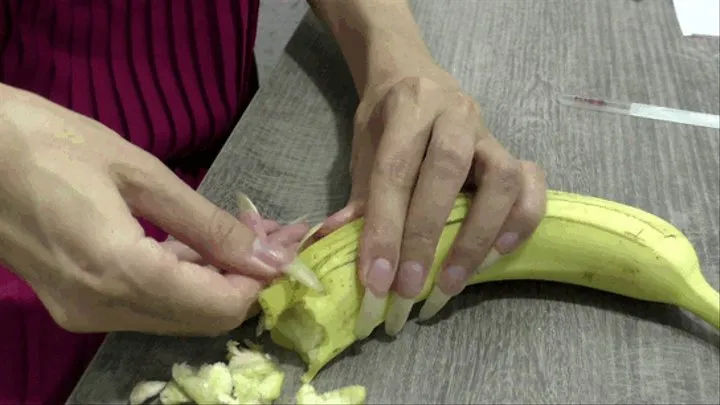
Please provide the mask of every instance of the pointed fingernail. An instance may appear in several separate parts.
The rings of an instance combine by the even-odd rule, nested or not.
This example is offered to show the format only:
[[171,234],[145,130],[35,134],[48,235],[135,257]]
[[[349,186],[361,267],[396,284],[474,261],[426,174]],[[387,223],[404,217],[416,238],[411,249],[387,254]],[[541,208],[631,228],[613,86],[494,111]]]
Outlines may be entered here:
[[436,284],[428,297],[425,301],[423,307],[422,307],[418,317],[418,321],[422,322],[427,320],[431,318],[437,314],[447,303],[450,300],[451,296],[446,294],[442,292]]
[[304,215],[288,223],[288,225],[291,225],[306,222],[308,218],[308,215]]
[[258,260],[271,268],[276,269],[280,268],[289,261],[288,254],[280,247],[273,246],[266,242],[260,238],[256,238],[253,244],[253,256]]
[[240,213],[250,210],[252,212],[259,214],[259,210],[257,208],[247,195],[243,193],[238,191],[236,194],[236,202],[238,209]]
[[414,299],[403,298],[396,293],[391,293],[390,303],[385,322],[385,330],[386,334],[393,336],[397,335],[403,328],[406,323],[414,303]]
[[504,256],[494,248],[492,248],[481,265],[475,270],[474,274],[478,273],[494,264]]
[[380,322],[385,310],[387,297],[378,297],[368,288],[366,288],[356,322],[354,333],[359,340],[365,339],[371,334],[374,329]]
[[261,262],[270,269],[278,269],[283,273],[311,289],[320,292],[324,290],[322,285],[314,272],[296,257],[293,261],[288,263],[290,255],[290,253],[281,248],[275,247],[266,243],[257,238],[253,244],[253,254],[256,259]]
[[321,228],[323,224],[319,223],[310,228],[300,241],[299,246],[299,250],[303,249],[307,246],[307,242],[311,240],[312,236]]
[[399,267],[395,281],[396,285],[395,290],[391,297],[388,312],[385,323],[385,330],[388,335],[393,336],[400,332],[404,326],[415,301],[415,297],[421,292],[425,282],[426,276],[426,272],[424,266],[418,262],[414,261],[406,261]]
[[324,287],[313,271],[308,267],[297,257],[295,260],[283,268],[283,272],[293,279],[307,287],[318,292],[324,292]]

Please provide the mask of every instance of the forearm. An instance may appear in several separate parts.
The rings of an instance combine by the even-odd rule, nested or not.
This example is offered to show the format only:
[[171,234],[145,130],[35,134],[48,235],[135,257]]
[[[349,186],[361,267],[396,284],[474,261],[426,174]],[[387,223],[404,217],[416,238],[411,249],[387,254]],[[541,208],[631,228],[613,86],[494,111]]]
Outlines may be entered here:
[[339,45],[350,70],[357,90],[361,96],[370,87],[379,85],[410,71],[420,74],[425,70],[436,67],[406,0],[307,0],[317,17],[326,23]]

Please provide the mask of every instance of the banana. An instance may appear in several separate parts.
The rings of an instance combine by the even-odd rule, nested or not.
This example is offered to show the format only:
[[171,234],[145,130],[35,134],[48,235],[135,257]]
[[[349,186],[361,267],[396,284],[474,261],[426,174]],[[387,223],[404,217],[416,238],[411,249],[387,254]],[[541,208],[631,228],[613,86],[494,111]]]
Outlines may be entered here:
[[[573,284],[606,291],[638,299],[675,305],[690,311],[715,327],[720,329],[720,295],[703,277],[695,250],[689,240],[675,227],[658,217],[633,207],[598,198],[549,190],[546,215],[533,235],[520,248],[474,275],[468,283],[473,284],[504,280],[543,280]],[[348,224],[305,248],[298,256],[318,277],[326,290],[319,293],[288,279],[279,280],[261,293],[259,301],[263,310],[263,325],[278,345],[297,352],[309,367],[302,380],[308,382],[328,363],[356,340],[354,328],[364,291],[358,281],[356,263],[359,238],[363,222],[362,218]],[[469,196],[459,195],[447,221],[436,250],[436,256],[424,288],[415,302],[425,300],[431,292],[436,276],[459,230],[470,203]],[[379,326],[385,320],[384,315],[372,328]],[[385,315],[389,306],[386,298]]]

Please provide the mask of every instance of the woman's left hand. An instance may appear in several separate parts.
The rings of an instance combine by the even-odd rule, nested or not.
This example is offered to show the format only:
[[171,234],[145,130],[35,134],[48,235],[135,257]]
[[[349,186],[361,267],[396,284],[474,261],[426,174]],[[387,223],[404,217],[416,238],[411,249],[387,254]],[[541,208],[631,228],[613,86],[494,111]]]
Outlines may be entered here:
[[436,65],[428,63],[429,67],[398,76],[364,92],[355,119],[352,161],[352,192],[348,204],[326,220],[319,234],[325,234],[360,216],[365,218],[358,263],[359,279],[366,289],[355,332],[361,340],[369,335],[383,313],[387,293],[394,295],[385,323],[385,331],[393,336],[403,328],[413,303],[423,287],[433,260],[438,241],[458,194],[465,185],[476,185],[471,206],[458,235],[420,315],[421,321],[434,316],[451,297],[460,293],[475,270],[489,265],[503,255],[512,251],[533,233],[545,213],[546,189],[543,171],[534,163],[521,161],[510,155],[486,128],[478,104],[462,91],[456,80]]

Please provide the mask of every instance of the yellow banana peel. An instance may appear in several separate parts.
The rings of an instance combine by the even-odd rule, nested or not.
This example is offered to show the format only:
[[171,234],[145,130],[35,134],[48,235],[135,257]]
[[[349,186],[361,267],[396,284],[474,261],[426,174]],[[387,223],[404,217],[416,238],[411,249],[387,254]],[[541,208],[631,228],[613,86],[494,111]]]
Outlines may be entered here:
[[[720,329],[720,297],[715,289],[708,284],[701,271],[697,255],[690,241],[676,228],[661,218],[633,207],[598,198],[549,190],[546,215],[531,238],[518,249],[472,277],[469,284],[506,280],[542,280],[574,284],[644,300],[676,305],[695,314],[715,327]],[[299,257],[317,276],[326,290],[321,294],[289,279],[280,280],[263,291],[259,299],[263,312],[262,326],[269,331],[274,342],[298,353],[309,366],[302,380],[307,383],[328,363],[357,339],[353,332],[364,291],[357,278],[356,258],[363,219],[357,219],[302,250]],[[439,269],[457,235],[470,203],[469,196],[461,195],[456,200],[437,247],[435,259],[424,288],[416,302],[427,298]]]

